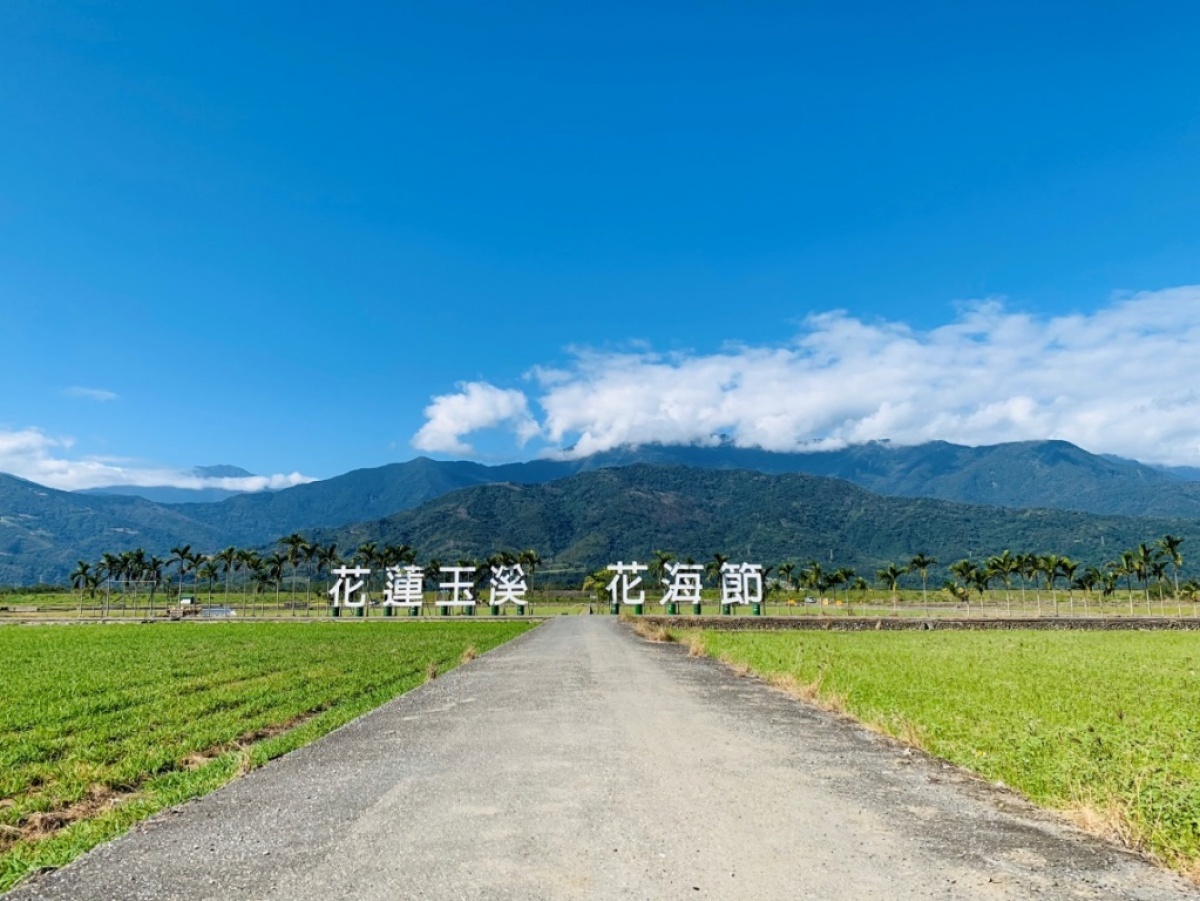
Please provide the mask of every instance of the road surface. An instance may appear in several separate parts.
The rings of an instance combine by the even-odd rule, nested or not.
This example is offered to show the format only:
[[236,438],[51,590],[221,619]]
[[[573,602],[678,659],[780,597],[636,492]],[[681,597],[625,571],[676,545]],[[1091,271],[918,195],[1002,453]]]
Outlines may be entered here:
[[128,835],[16,889],[8,899],[109,899],[552,899],[853,899],[1200,898],[1200,893],[1179,879],[1101,841],[1082,836],[1012,796],[704,659],[691,658],[678,646],[648,644],[609,617],[561,617],[202,799],[147,821]]

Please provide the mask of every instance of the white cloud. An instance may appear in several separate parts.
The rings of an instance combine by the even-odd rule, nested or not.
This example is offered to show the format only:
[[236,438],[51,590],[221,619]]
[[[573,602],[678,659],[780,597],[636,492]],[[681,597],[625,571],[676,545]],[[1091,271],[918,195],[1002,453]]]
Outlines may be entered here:
[[87,399],[99,402],[107,402],[117,400],[119,396],[114,392],[105,389],[76,386],[72,386],[63,389],[62,394],[68,397]]
[[[1089,449],[1169,464],[1200,465],[1200,285],[1121,297],[1095,313],[1052,316],[1013,312],[995,300],[965,304],[948,324],[922,331],[898,321],[868,322],[838,311],[809,316],[792,339],[782,344],[733,346],[712,354],[576,351],[569,365],[533,369],[530,374],[541,419],[535,422],[526,394],[478,382],[461,386],[460,393],[435,398],[414,444],[425,449],[470,453],[465,437],[478,428],[511,425],[522,442],[539,435],[552,446],[578,456],[622,445],[656,442],[709,443],[722,433],[738,444],[780,451],[837,447],[881,438],[906,445],[937,439],[973,445],[1060,437]],[[482,402],[503,397],[503,405]]]
[[505,390],[482,382],[468,382],[458,384],[459,393],[434,397],[432,403],[425,409],[426,423],[412,439],[413,446],[421,451],[466,454],[473,454],[473,448],[461,439],[464,435],[485,429],[506,426],[516,434],[522,445],[540,432],[530,413],[525,395],[517,390]]
[[315,480],[299,473],[229,478],[200,477],[191,472],[115,459],[94,457],[73,458],[67,453],[74,443],[71,438],[51,437],[35,427],[18,430],[0,430],[0,471],[54,488],[70,490],[118,485],[147,487],[218,488],[240,491],[255,491],[284,488]]

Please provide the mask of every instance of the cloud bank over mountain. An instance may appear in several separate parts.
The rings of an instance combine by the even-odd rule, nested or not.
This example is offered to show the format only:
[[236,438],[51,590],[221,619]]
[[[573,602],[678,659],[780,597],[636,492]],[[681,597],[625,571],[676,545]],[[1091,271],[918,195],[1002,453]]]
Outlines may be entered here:
[[191,470],[182,470],[145,464],[138,461],[95,457],[71,458],[72,439],[50,436],[35,427],[20,430],[0,429],[0,471],[54,488],[72,490],[111,486],[170,487],[196,489],[218,488],[232,491],[251,492],[289,487],[315,480],[297,472],[267,476],[206,476]]
[[722,434],[737,445],[781,451],[838,447],[880,438],[911,445],[937,439],[972,445],[1055,438],[1067,440],[1093,451],[1172,465],[1197,465],[1200,456],[1200,285],[1122,296],[1092,313],[1048,316],[1009,310],[1001,300],[964,303],[951,323],[922,331],[899,321],[866,321],[838,310],[809,316],[790,340],[777,344],[732,344],[715,353],[578,350],[566,366],[536,368],[527,375],[535,388],[526,391],[478,382],[461,384],[458,392],[434,397],[413,446],[428,452],[471,454],[470,435],[487,429],[510,431],[522,445],[536,437],[549,455],[581,456],[630,443],[712,443]]

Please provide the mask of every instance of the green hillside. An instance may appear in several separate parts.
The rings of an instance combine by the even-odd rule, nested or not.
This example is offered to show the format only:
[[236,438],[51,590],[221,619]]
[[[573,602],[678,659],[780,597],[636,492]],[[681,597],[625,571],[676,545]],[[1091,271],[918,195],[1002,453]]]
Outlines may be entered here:
[[1065,441],[1035,441],[971,447],[937,441],[904,448],[877,441],[830,451],[782,453],[727,446],[706,447],[650,446],[608,452],[580,461],[581,469],[634,463],[675,464],[698,467],[754,470],[769,473],[805,473],[844,479],[876,493],[906,497],[929,497],[968,503],[1024,508],[1040,507],[1106,514],[1200,518],[1200,484],[1134,461],[1093,454]]
[[765,563],[814,560],[855,567],[862,575],[921,551],[945,563],[968,556],[983,557],[1008,549],[1065,554],[1085,562],[1101,564],[1122,550],[1170,532],[1186,538],[1188,548],[1200,548],[1200,521],[1105,516],[1053,510],[1010,510],[928,499],[881,497],[843,481],[796,474],[770,475],[756,472],[635,465],[582,473],[547,485],[487,485],[456,491],[413,510],[383,519],[310,534],[312,539],[350,549],[365,541],[410,545],[443,561],[535,547],[553,566],[575,576],[620,559],[646,559],[658,548],[703,561],[716,552]]
[[385,517],[417,506],[459,488],[496,483],[538,484],[597,469],[640,464],[687,466],[695,468],[752,470],[771,474],[804,473],[844,479],[879,494],[907,497],[929,497],[966,503],[1023,508],[1040,507],[1097,513],[1200,519],[1200,485],[1138,463],[1097,456],[1065,442],[1045,440],[974,448],[938,442],[903,449],[875,443],[826,452],[780,453],[724,446],[710,448],[657,445],[620,449],[570,461],[545,460],[493,466],[461,461],[436,461],[425,458],[355,472],[275,492],[240,495],[216,504],[178,505],[181,514],[217,529],[235,543],[265,542],[292,531]]
[[101,554],[143,547],[150,553],[164,555],[173,545],[186,542],[199,546],[219,547],[223,535],[218,529],[193,520],[175,508],[160,505],[141,498],[109,495],[91,495],[60,491],[0,473],[0,585],[61,582],[77,559],[94,560]]

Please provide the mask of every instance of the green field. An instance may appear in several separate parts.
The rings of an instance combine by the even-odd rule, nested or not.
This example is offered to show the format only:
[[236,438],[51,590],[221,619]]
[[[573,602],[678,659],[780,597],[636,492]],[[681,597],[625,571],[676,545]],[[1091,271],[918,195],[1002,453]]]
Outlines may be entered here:
[[[132,620],[168,620],[171,613],[181,612],[177,594],[159,589],[152,598],[148,590],[97,592],[94,597],[85,591],[0,589],[0,624],[8,622]],[[188,607],[188,612],[201,619],[204,611],[220,608],[231,611],[233,619],[331,619],[333,610],[323,588],[311,592],[251,593],[214,591],[184,592],[196,601]],[[500,607],[500,616],[516,618],[522,615],[548,616],[580,613],[596,602],[581,592],[549,594],[539,592],[528,596],[530,604],[523,614],[511,603]],[[422,615],[440,617],[437,593],[427,591]],[[364,611],[368,619],[384,619],[386,610],[375,596]],[[477,617],[491,617],[486,591],[478,595]],[[354,610],[342,609],[342,619],[358,616]],[[467,616],[463,608],[453,609],[452,616]],[[395,616],[407,616],[407,610],[397,610]]]
[[532,622],[461,620],[446,623],[346,622],[0,627],[0,892],[39,867],[59,866],[153,812],[214,789],[237,774],[302,745],[478,653],[482,653],[531,628]]
[[[1077,591],[1002,592],[994,590],[971,596],[969,603],[952,599],[943,591],[900,590],[894,598],[888,590],[842,591],[815,598],[810,591],[773,589],[761,611],[767,616],[797,617],[1010,618],[1145,617],[1200,618],[1200,595],[1181,599],[1139,591],[1121,591],[1105,597]],[[175,588],[159,590],[152,599],[147,590],[82,593],[76,591],[0,589],[0,622],[77,621],[168,619],[169,611],[180,612]],[[330,619],[332,611],[322,586],[308,592],[261,592],[257,594],[188,589],[184,593],[196,598],[188,613],[223,608],[232,611],[235,619]],[[610,603],[606,592],[552,590],[530,593],[528,615],[549,616],[587,612],[607,612]],[[658,615],[665,614],[660,592],[647,589],[643,613]],[[714,589],[703,590],[703,615],[720,615],[719,593]],[[423,616],[440,616],[435,592],[426,595]],[[385,609],[376,603],[365,609],[366,618],[384,618]],[[485,594],[481,596],[476,617],[490,617]],[[732,615],[749,616],[752,612],[748,605],[734,605]],[[511,603],[501,608],[503,617],[516,617],[519,613]],[[680,604],[678,613],[690,616],[691,604]],[[453,616],[466,615],[460,608]],[[354,612],[342,610],[344,618]]]
[[956,763],[1022,791],[1038,803],[1064,811],[1086,827],[1114,835],[1196,878],[1200,864],[1200,634],[1160,632],[1069,633],[1055,632],[980,632],[756,633],[708,631],[696,635],[706,653],[751,670]]

